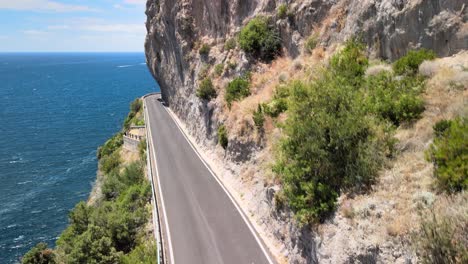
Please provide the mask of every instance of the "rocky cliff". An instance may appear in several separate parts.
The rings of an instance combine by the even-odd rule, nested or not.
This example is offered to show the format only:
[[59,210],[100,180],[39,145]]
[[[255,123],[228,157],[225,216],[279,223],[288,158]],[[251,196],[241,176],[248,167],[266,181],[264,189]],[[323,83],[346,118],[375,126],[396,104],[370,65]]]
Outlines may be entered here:
[[[468,8],[465,0],[299,0],[293,1],[267,0],[147,0],[147,34],[145,46],[148,67],[160,86],[163,98],[185,126],[188,132],[202,148],[206,155],[230,185],[252,216],[270,248],[280,261],[303,263],[329,262],[338,263],[411,262],[415,255],[407,249],[407,241],[395,239],[384,243],[370,239],[366,242],[366,232],[373,232],[377,227],[345,233],[354,236],[356,241],[344,246],[342,237],[337,243],[335,233],[352,227],[343,224],[343,219],[338,216],[327,225],[322,226],[324,232],[296,227],[289,212],[278,213],[273,209],[275,185],[264,166],[271,160],[271,139],[257,135],[253,124],[243,116],[250,115],[252,108],[247,102],[257,103],[271,96],[272,92],[262,87],[281,76],[288,76],[308,63],[325,60],[340,43],[353,36],[358,36],[368,45],[368,54],[374,58],[392,61],[405,54],[409,49],[422,48],[432,49],[441,57],[452,55],[468,48]],[[269,64],[254,61],[239,48],[227,49],[224,42],[235,37],[249,20],[258,15],[275,17],[283,48],[281,57]],[[254,75],[253,95],[245,102],[236,104],[229,110],[222,98],[227,81],[247,71],[252,71]],[[195,95],[201,76],[214,72],[214,65],[223,65],[223,73],[213,81],[218,88],[218,98],[209,102],[201,100]],[[217,128],[222,122],[230,128],[229,144],[226,151],[217,146]],[[312,61],[304,57],[303,43],[311,36],[315,36],[318,44]],[[289,9],[285,17],[278,17],[278,6],[286,3]],[[212,47],[208,55],[199,54],[199,49],[203,43]],[[383,208],[395,206],[387,203]],[[270,135],[273,139],[276,135],[274,131]],[[333,246],[341,246],[332,252]],[[363,204],[372,203],[368,199]]]

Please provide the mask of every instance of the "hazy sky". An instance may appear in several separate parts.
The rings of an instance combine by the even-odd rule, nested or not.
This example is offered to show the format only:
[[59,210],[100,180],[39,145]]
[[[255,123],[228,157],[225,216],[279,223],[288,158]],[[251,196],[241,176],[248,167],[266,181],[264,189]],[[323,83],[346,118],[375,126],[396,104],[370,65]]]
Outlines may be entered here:
[[146,33],[144,24],[146,17],[144,13],[146,0],[19,0],[0,0],[0,52],[11,51],[143,51],[144,38]]

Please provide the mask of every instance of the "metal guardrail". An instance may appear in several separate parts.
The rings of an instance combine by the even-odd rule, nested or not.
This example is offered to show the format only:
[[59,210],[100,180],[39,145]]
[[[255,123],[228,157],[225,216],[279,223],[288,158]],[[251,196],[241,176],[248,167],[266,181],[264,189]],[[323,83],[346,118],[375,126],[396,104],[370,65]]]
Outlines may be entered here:
[[[157,245],[157,264],[166,264],[163,245],[163,238],[161,228],[161,221],[158,204],[156,191],[152,173],[152,164],[150,154],[149,141],[150,143],[149,130],[149,125],[146,131],[146,135],[147,141],[146,139],[147,149],[146,153],[147,155],[147,160],[148,176],[149,176],[152,189],[153,211],[153,220],[154,232]],[[146,124],[148,124],[146,120],[147,119],[146,112],[146,105],[143,99],[144,116]],[[156,93],[152,93],[141,97],[143,98]]]

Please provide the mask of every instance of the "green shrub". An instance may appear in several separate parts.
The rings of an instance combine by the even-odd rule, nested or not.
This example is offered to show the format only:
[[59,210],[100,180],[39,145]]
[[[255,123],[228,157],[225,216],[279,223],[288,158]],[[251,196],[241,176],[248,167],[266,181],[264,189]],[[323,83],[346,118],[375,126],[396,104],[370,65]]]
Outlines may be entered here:
[[214,88],[211,78],[204,78],[199,84],[199,86],[196,92],[197,97],[198,97],[204,100],[211,100],[211,99],[216,97],[216,91]]
[[43,243],[38,243],[38,244],[27,252],[23,257],[21,261],[22,264],[55,264],[56,262],[56,258],[55,254],[52,249],[47,248],[47,244]]
[[433,130],[436,137],[442,137],[447,130],[449,129],[452,124],[452,122],[453,121],[444,119],[439,121],[433,126]]
[[316,47],[318,43],[318,36],[314,34],[310,36],[309,36],[306,40],[304,44],[305,51],[309,53],[313,53],[312,52]]
[[226,149],[228,145],[228,141],[227,130],[225,126],[223,125],[222,125],[218,127],[218,144],[219,144],[224,148],[222,149]]
[[123,135],[120,131],[119,133],[115,134],[111,139],[107,140],[105,144],[97,149],[97,158],[100,159],[105,156],[108,156],[118,149],[119,147],[123,145]]
[[423,81],[420,79],[412,77],[405,77],[402,79],[396,79],[389,73],[383,72],[373,76],[369,76],[366,80],[366,94],[364,95],[366,98],[365,104],[368,110],[380,117],[390,121],[397,126],[401,123],[407,121],[411,121],[420,117],[425,108],[424,105],[424,101],[419,97],[423,87]]
[[262,129],[264,124],[265,119],[264,114],[263,108],[261,104],[259,104],[256,111],[253,112],[253,120],[255,124],[258,129]]
[[138,113],[141,111],[143,104],[142,100],[140,98],[136,98],[130,105],[130,111],[126,118],[124,122],[124,130],[128,130],[130,128],[131,124],[137,122],[135,119]]
[[276,87],[275,93],[271,102],[264,106],[264,110],[263,108],[264,113],[274,118],[278,117],[279,115],[287,110],[287,99],[289,95],[289,92],[286,85],[281,85]]
[[144,126],[145,124],[145,123],[144,119],[140,118],[138,120],[137,118],[134,122],[134,125],[139,126]]
[[394,63],[393,68],[394,72],[398,75],[413,75],[417,73],[420,65],[423,61],[428,60],[432,60],[436,58],[436,54],[431,50],[423,49],[418,50],[411,50],[404,56],[399,59]]
[[208,44],[204,43],[203,43],[199,50],[199,54],[202,56],[208,56],[210,52],[211,48]]
[[120,155],[118,151],[115,151],[110,155],[102,157],[100,161],[101,168],[104,173],[109,173],[115,169],[118,168],[121,162],[120,159]]
[[267,17],[259,16],[252,19],[241,31],[239,37],[239,44],[242,50],[249,54],[253,55],[255,58],[259,58],[266,61],[270,60],[274,58],[280,53],[281,43],[278,31],[274,27],[273,23]]
[[375,121],[367,115],[362,106],[362,96],[342,77],[325,72],[318,80],[312,83],[292,82],[290,89],[290,95],[288,107],[288,118],[283,125],[284,136],[281,140],[279,146],[279,152],[274,170],[280,175],[283,183],[283,191],[290,207],[294,212],[299,222],[304,224],[316,220],[323,220],[336,208],[336,200],[341,189],[359,189],[367,186],[372,183],[383,159],[384,147],[384,139],[376,137],[378,126],[373,125]]
[[222,63],[218,64],[217,64],[214,69],[215,75],[217,76],[221,76],[224,71],[224,64]]
[[283,4],[279,5],[279,6],[277,10],[277,15],[279,19],[283,19],[287,17],[288,6],[286,4]]
[[287,110],[287,100],[285,99],[274,99],[264,107],[264,112],[269,116],[275,118],[279,116],[279,115]]
[[229,39],[225,42],[224,49],[229,51],[230,50],[235,49],[237,44],[235,38],[231,38]]
[[250,95],[250,91],[249,87],[250,85],[250,81],[248,76],[245,76],[241,77],[237,77],[230,81],[227,86],[225,95],[225,99],[229,107],[231,107],[232,102],[240,100]]
[[365,71],[369,63],[367,58],[365,55],[365,45],[355,38],[350,38],[345,44],[344,49],[339,52],[332,57],[330,61],[330,69],[335,75],[343,77],[346,81],[353,85],[359,85],[364,77]]
[[444,131],[434,131],[440,135],[436,137],[427,154],[427,158],[434,163],[434,175],[437,179],[439,186],[443,189],[449,192],[455,192],[465,190],[468,188],[468,133],[468,122],[466,118],[458,118],[450,121],[449,127],[446,123],[442,125],[440,124],[436,127]]
[[155,243],[151,240],[140,243],[138,246],[137,246],[127,255],[123,256],[121,263],[126,264],[136,264],[134,263],[143,264],[153,264],[157,263],[157,248]]

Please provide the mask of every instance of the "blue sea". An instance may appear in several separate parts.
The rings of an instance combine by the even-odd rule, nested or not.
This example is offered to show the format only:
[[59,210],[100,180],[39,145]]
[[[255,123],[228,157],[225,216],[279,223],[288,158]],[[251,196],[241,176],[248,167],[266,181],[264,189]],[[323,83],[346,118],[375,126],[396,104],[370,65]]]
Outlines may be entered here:
[[44,241],[53,247],[57,238],[66,227],[68,222],[68,213],[77,202],[88,199],[97,170],[96,149],[121,128],[122,123],[129,110],[129,103],[136,98],[159,89],[146,67],[144,53],[0,53],[0,263],[16,263],[21,255],[38,242]]

